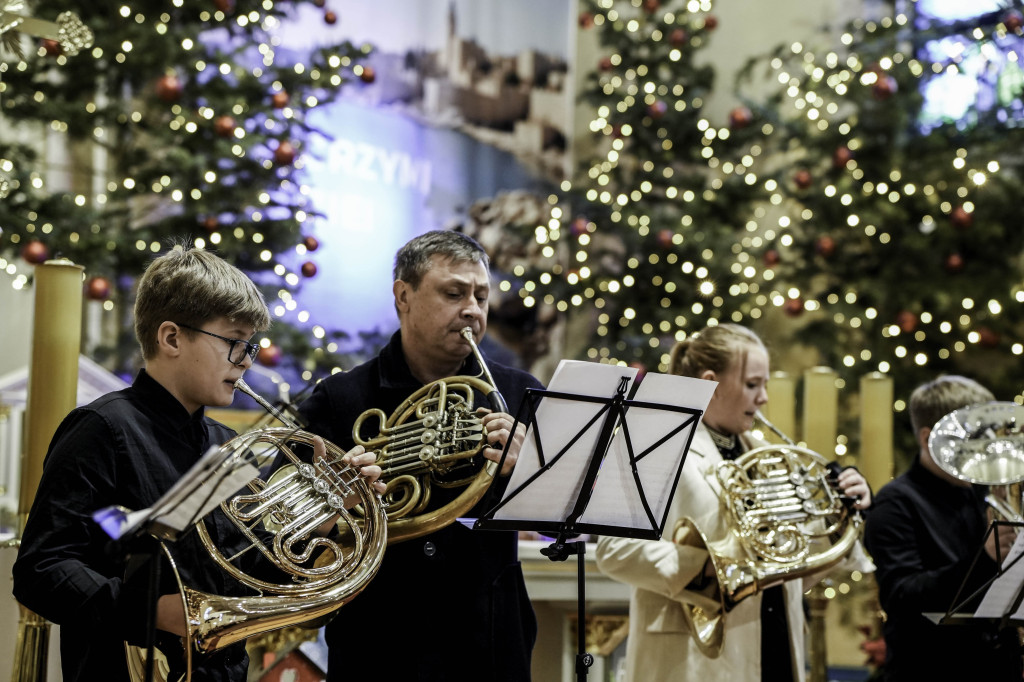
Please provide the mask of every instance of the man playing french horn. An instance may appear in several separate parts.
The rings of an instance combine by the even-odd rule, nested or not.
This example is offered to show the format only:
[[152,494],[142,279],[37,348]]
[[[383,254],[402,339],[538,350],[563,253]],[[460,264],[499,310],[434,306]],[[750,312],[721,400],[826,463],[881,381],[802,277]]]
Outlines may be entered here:
[[[514,414],[527,388],[543,386],[526,372],[484,361],[475,346],[486,331],[490,286],[487,254],[474,240],[457,232],[431,231],[409,241],[395,256],[393,294],[400,327],[378,356],[363,365],[321,381],[300,408],[310,430],[344,446],[357,441],[378,452],[388,490],[389,516],[408,506],[416,506],[415,522],[406,517],[388,520],[389,545],[377,578],[326,626],[329,649],[328,680],[380,679],[411,680],[521,681],[530,679],[530,658],[536,634],[536,622],[517,557],[517,533],[510,531],[473,531],[436,510],[458,504],[461,490],[475,486],[484,491],[493,473],[483,476],[455,460],[449,461],[440,441],[449,435],[485,446],[483,457],[495,463],[509,443],[504,465],[487,497],[458,516],[474,516],[495,503],[521,446],[523,433],[511,434]],[[462,391],[477,405],[491,403],[481,418],[463,414],[452,430],[436,420],[448,418],[447,408],[435,409]],[[391,654],[366,656],[353,649],[353,632],[372,633],[376,645]],[[465,388],[470,377],[477,379],[471,390]]]
[[[252,363],[258,348],[247,339],[270,325],[270,315],[261,293],[245,274],[208,251],[176,247],[152,262],[139,282],[135,307],[135,329],[145,364],[130,388],[108,394],[70,413],[60,425],[51,442],[13,572],[15,597],[26,607],[61,626],[61,662],[64,682],[130,679],[125,643],[143,647],[149,619],[148,570],[139,570],[126,580],[129,560],[93,519],[93,512],[115,505],[134,510],[148,509],[212,447],[231,441],[236,433],[205,415],[204,406],[227,406],[232,402],[235,386]],[[157,645],[168,657],[167,679],[178,680],[188,666],[181,640],[187,631],[182,594],[171,570],[161,569],[156,608]],[[184,585],[218,596],[244,594],[242,587],[211,563],[194,527],[173,543],[172,555]],[[193,659],[190,679],[245,682],[248,664],[244,642],[234,641],[206,656]],[[220,508],[202,520],[210,536],[237,550],[248,542]],[[355,448],[343,457],[382,493],[372,454]],[[244,553],[245,563],[260,562],[260,552]],[[324,443],[315,446],[323,457]]]
[[[797,577],[764,589],[757,582],[746,592],[723,598],[725,590],[708,549],[745,561],[747,557],[736,537],[722,499],[727,463],[762,445],[750,431],[760,408],[767,402],[768,354],[761,340],[750,329],[734,324],[712,325],[678,343],[671,353],[670,373],[719,382],[690,448],[665,528],[664,540],[652,541],[602,536],[597,547],[597,565],[605,574],[631,585],[630,624],[627,646],[627,681],[640,682],[651,680],[693,681],[791,682],[805,680],[803,581]],[[856,469],[845,469],[833,485],[858,510],[870,506],[870,489]],[[824,498],[838,496],[831,483],[816,486]],[[858,524],[843,534],[855,547]]]
[[[976,680],[1018,682],[1022,679],[1022,646],[1016,626],[1000,628],[998,619],[972,619],[950,624],[937,624],[923,615],[928,612],[943,614],[954,605],[954,599],[967,600],[992,578],[1014,542],[1017,528],[998,524],[989,534],[986,502],[987,486],[973,483],[961,472],[955,477],[930,440],[947,416],[964,423],[955,412],[970,406],[983,409],[993,404],[994,394],[971,378],[948,374],[918,386],[910,395],[909,414],[919,452],[910,469],[881,488],[865,526],[864,541],[875,562],[880,603],[886,614],[883,629],[887,657],[882,669],[885,682],[928,680]],[[989,464],[992,472],[999,471],[998,461],[1001,454],[1012,462],[1020,453],[1020,421],[1009,423],[1013,436],[1001,438],[996,434],[970,434],[968,428],[960,428],[962,445],[972,438],[978,443],[991,443],[979,453],[964,446],[974,465]],[[958,613],[972,613],[978,604],[975,598],[958,608]],[[1011,507],[1013,516],[995,516],[1000,521],[1019,521],[1020,510]]]

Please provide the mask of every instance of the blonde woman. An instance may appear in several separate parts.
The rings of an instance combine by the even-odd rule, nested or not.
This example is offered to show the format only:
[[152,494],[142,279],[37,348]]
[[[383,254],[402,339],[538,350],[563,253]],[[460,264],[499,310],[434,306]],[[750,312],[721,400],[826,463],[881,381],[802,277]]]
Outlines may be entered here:
[[[707,551],[690,544],[669,542],[676,520],[689,516],[712,543],[728,538],[729,527],[719,513],[718,482],[709,474],[717,464],[764,444],[750,433],[757,411],[768,401],[769,355],[761,339],[749,329],[736,324],[718,324],[678,343],[671,352],[670,373],[719,382],[695,435],[672,504],[663,540],[653,541],[602,536],[597,546],[597,564],[605,574],[631,585],[630,628],[627,644],[627,679],[636,682],[652,680],[708,682],[712,680],[789,682],[805,680],[803,588],[801,579],[787,582],[741,601],[726,617],[723,650],[716,659],[701,653],[689,631],[683,605],[694,604],[713,611],[717,609],[716,582]],[[838,485],[845,495],[857,498],[856,509],[870,506],[871,492],[863,477],[851,467],[840,474]]]

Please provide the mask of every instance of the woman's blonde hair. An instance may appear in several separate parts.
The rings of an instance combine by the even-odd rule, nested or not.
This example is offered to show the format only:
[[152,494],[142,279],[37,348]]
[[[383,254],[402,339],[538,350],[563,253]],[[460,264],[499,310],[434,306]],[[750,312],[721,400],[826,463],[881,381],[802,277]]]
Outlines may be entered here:
[[731,322],[706,327],[699,332],[675,344],[670,353],[669,373],[682,376],[697,377],[707,369],[720,375],[733,367],[735,361],[750,347],[765,348],[764,343],[752,330]]

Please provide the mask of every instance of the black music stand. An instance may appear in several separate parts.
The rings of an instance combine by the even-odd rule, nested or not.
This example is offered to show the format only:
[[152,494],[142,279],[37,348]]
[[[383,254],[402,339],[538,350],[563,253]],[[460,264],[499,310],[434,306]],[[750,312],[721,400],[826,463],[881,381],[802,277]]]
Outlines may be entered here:
[[[627,396],[635,370],[586,362],[588,372],[603,373],[612,380],[613,395],[597,396],[528,388],[513,425],[526,424],[528,432],[502,500],[473,524],[478,529],[533,530],[556,539],[540,552],[553,561],[563,561],[574,553],[577,557],[578,616],[576,670],[577,680],[584,680],[594,657],[585,651],[585,542],[570,539],[586,533],[656,540],[662,535],[673,495],[694,433],[715,385],[711,382],[675,376],[650,374]],[[642,393],[671,396],[674,403],[694,391],[704,397],[687,400],[698,407],[635,399]],[[509,452],[506,444],[502,463]]]
[[[123,552],[149,561],[146,594],[146,656],[144,676],[145,682],[153,681],[155,656],[157,603],[159,597],[162,541],[175,541],[218,505],[259,475],[259,470],[247,457],[237,458],[238,453],[248,451],[250,441],[243,438],[235,449],[221,454],[219,446],[213,446],[149,509],[133,511],[118,507],[106,507],[93,513],[92,518],[120,547]],[[191,666],[191,650],[185,651],[187,665]]]
[[[998,568],[996,573],[968,595],[962,598],[979,561],[985,551],[984,547],[990,535],[1000,527],[1024,528],[1024,521],[1011,521],[993,520],[990,525],[960,586],[946,614],[924,614],[938,624],[954,624],[977,619],[998,620],[1000,630],[1011,624],[1024,625],[1024,611],[1022,607],[1024,595],[1024,552],[1018,542],[1009,556],[1004,559],[997,543],[996,548]],[[971,612],[966,609],[983,591],[986,595],[975,611]],[[1013,550],[1018,550],[1014,556]]]

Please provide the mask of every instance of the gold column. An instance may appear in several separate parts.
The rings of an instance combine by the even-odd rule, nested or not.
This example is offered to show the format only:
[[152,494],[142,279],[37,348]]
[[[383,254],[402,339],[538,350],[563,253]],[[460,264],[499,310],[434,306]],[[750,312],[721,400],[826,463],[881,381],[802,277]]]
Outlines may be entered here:
[[861,377],[859,386],[860,392],[860,453],[858,467],[871,487],[876,492],[893,477],[893,402],[894,394],[893,381],[890,376],[877,372],[873,372]]
[[[766,418],[770,421],[781,431],[795,440],[796,428],[796,378],[784,371],[776,371],[771,374],[767,389],[769,401],[762,410]],[[769,431],[765,436],[772,441],[781,441],[775,436]]]
[[[51,439],[59,423],[76,405],[81,329],[83,268],[66,260],[50,260],[36,267],[34,282],[35,295],[33,333],[26,413],[25,450],[22,457],[19,497],[19,536],[23,529],[41,477],[43,461]],[[11,682],[25,682],[46,679],[49,624],[41,617],[20,605],[19,626]]]
[[838,416],[838,390],[836,386],[836,372],[830,368],[818,366],[804,371],[803,439],[808,448],[822,455],[828,459],[834,459]]
[[66,260],[50,260],[36,267],[34,280],[35,298],[32,347],[26,411],[26,442],[21,464],[21,485],[19,493],[19,522],[22,529],[36,492],[46,451],[59,423],[76,406],[79,358],[81,337],[83,267]]

